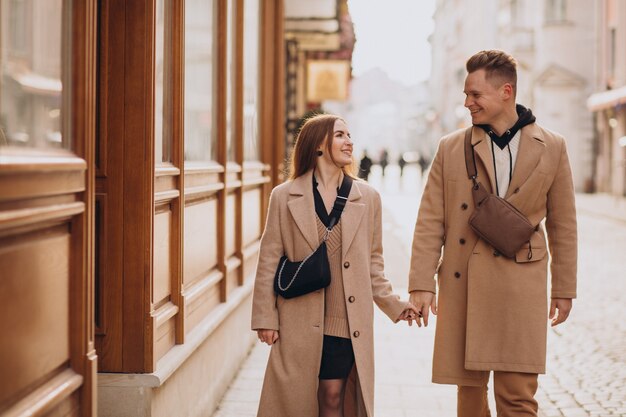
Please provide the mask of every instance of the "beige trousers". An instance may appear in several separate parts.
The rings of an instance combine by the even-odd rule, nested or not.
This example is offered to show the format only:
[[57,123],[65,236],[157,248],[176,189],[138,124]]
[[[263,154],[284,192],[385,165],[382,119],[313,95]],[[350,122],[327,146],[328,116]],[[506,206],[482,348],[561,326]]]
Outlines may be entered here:
[[[537,417],[538,405],[534,398],[538,385],[538,374],[493,371],[494,389],[497,417]],[[458,386],[457,417],[491,417],[487,396],[487,386],[480,387],[468,386]]]

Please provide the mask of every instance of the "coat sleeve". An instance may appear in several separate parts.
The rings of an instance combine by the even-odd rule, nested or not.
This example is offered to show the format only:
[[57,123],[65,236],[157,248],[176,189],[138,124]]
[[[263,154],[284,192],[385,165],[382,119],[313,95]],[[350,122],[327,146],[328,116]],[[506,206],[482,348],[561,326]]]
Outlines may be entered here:
[[374,229],[372,241],[370,270],[372,290],[374,301],[377,305],[392,321],[396,322],[401,313],[406,309],[408,303],[400,300],[399,296],[393,293],[392,285],[385,276],[384,271],[384,264],[382,240],[382,206],[380,196],[376,191],[373,205],[374,207]]
[[572,175],[566,148],[565,141],[561,139],[561,150],[555,178],[548,192],[547,201],[546,228],[551,259],[551,298],[575,298],[577,281],[577,226],[574,189]]
[[436,153],[422,197],[414,232],[409,277],[408,291],[427,291],[436,293],[435,275],[440,261],[445,232],[444,200],[443,157],[443,146],[446,140],[442,140]]
[[266,329],[279,330],[279,317],[276,302],[276,295],[273,287],[275,272],[279,261],[284,252],[280,226],[280,208],[274,191],[270,196],[267,218],[264,231],[261,238],[254,288],[252,306],[252,315],[251,326],[252,330]]

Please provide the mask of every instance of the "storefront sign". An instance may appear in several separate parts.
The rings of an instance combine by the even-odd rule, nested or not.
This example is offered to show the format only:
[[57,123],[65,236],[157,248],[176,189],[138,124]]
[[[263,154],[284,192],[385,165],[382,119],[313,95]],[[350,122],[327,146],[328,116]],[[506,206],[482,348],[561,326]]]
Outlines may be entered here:
[[350,62],[343,60],[313,60],[308,62],[307,69],[307,100],[310,102],[319,102],[325,100],[346,100],[348,96],[348,87],[350,72]]

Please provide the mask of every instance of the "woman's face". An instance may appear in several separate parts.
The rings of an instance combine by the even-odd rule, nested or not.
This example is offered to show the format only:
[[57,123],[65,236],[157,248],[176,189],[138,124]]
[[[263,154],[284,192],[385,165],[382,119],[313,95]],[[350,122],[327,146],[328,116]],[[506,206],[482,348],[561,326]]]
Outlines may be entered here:
[[[334,128],[331,149],[332,156],[336,165],[341,168],[348,165],[352,164],[353,143],[350,137],[350,133],[346,124],[343,120],[337,119],[334,124]],[[328,162],[332,164],[333,160],[325,152],[324,157],[328,158]]]

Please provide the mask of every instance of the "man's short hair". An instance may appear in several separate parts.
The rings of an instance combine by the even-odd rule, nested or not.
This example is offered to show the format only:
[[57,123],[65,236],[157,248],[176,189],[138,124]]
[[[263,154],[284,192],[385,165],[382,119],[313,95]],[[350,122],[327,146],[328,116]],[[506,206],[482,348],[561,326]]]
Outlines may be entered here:
[[483,50],[470,57],[466,63],[466,69],[469,74],[481,69],[484,69],[486,73],[485,77],[499,87],[503,84],[507,82],[511,84],[515,95],[517,88],[517,61],[511,55],[499,50]]

